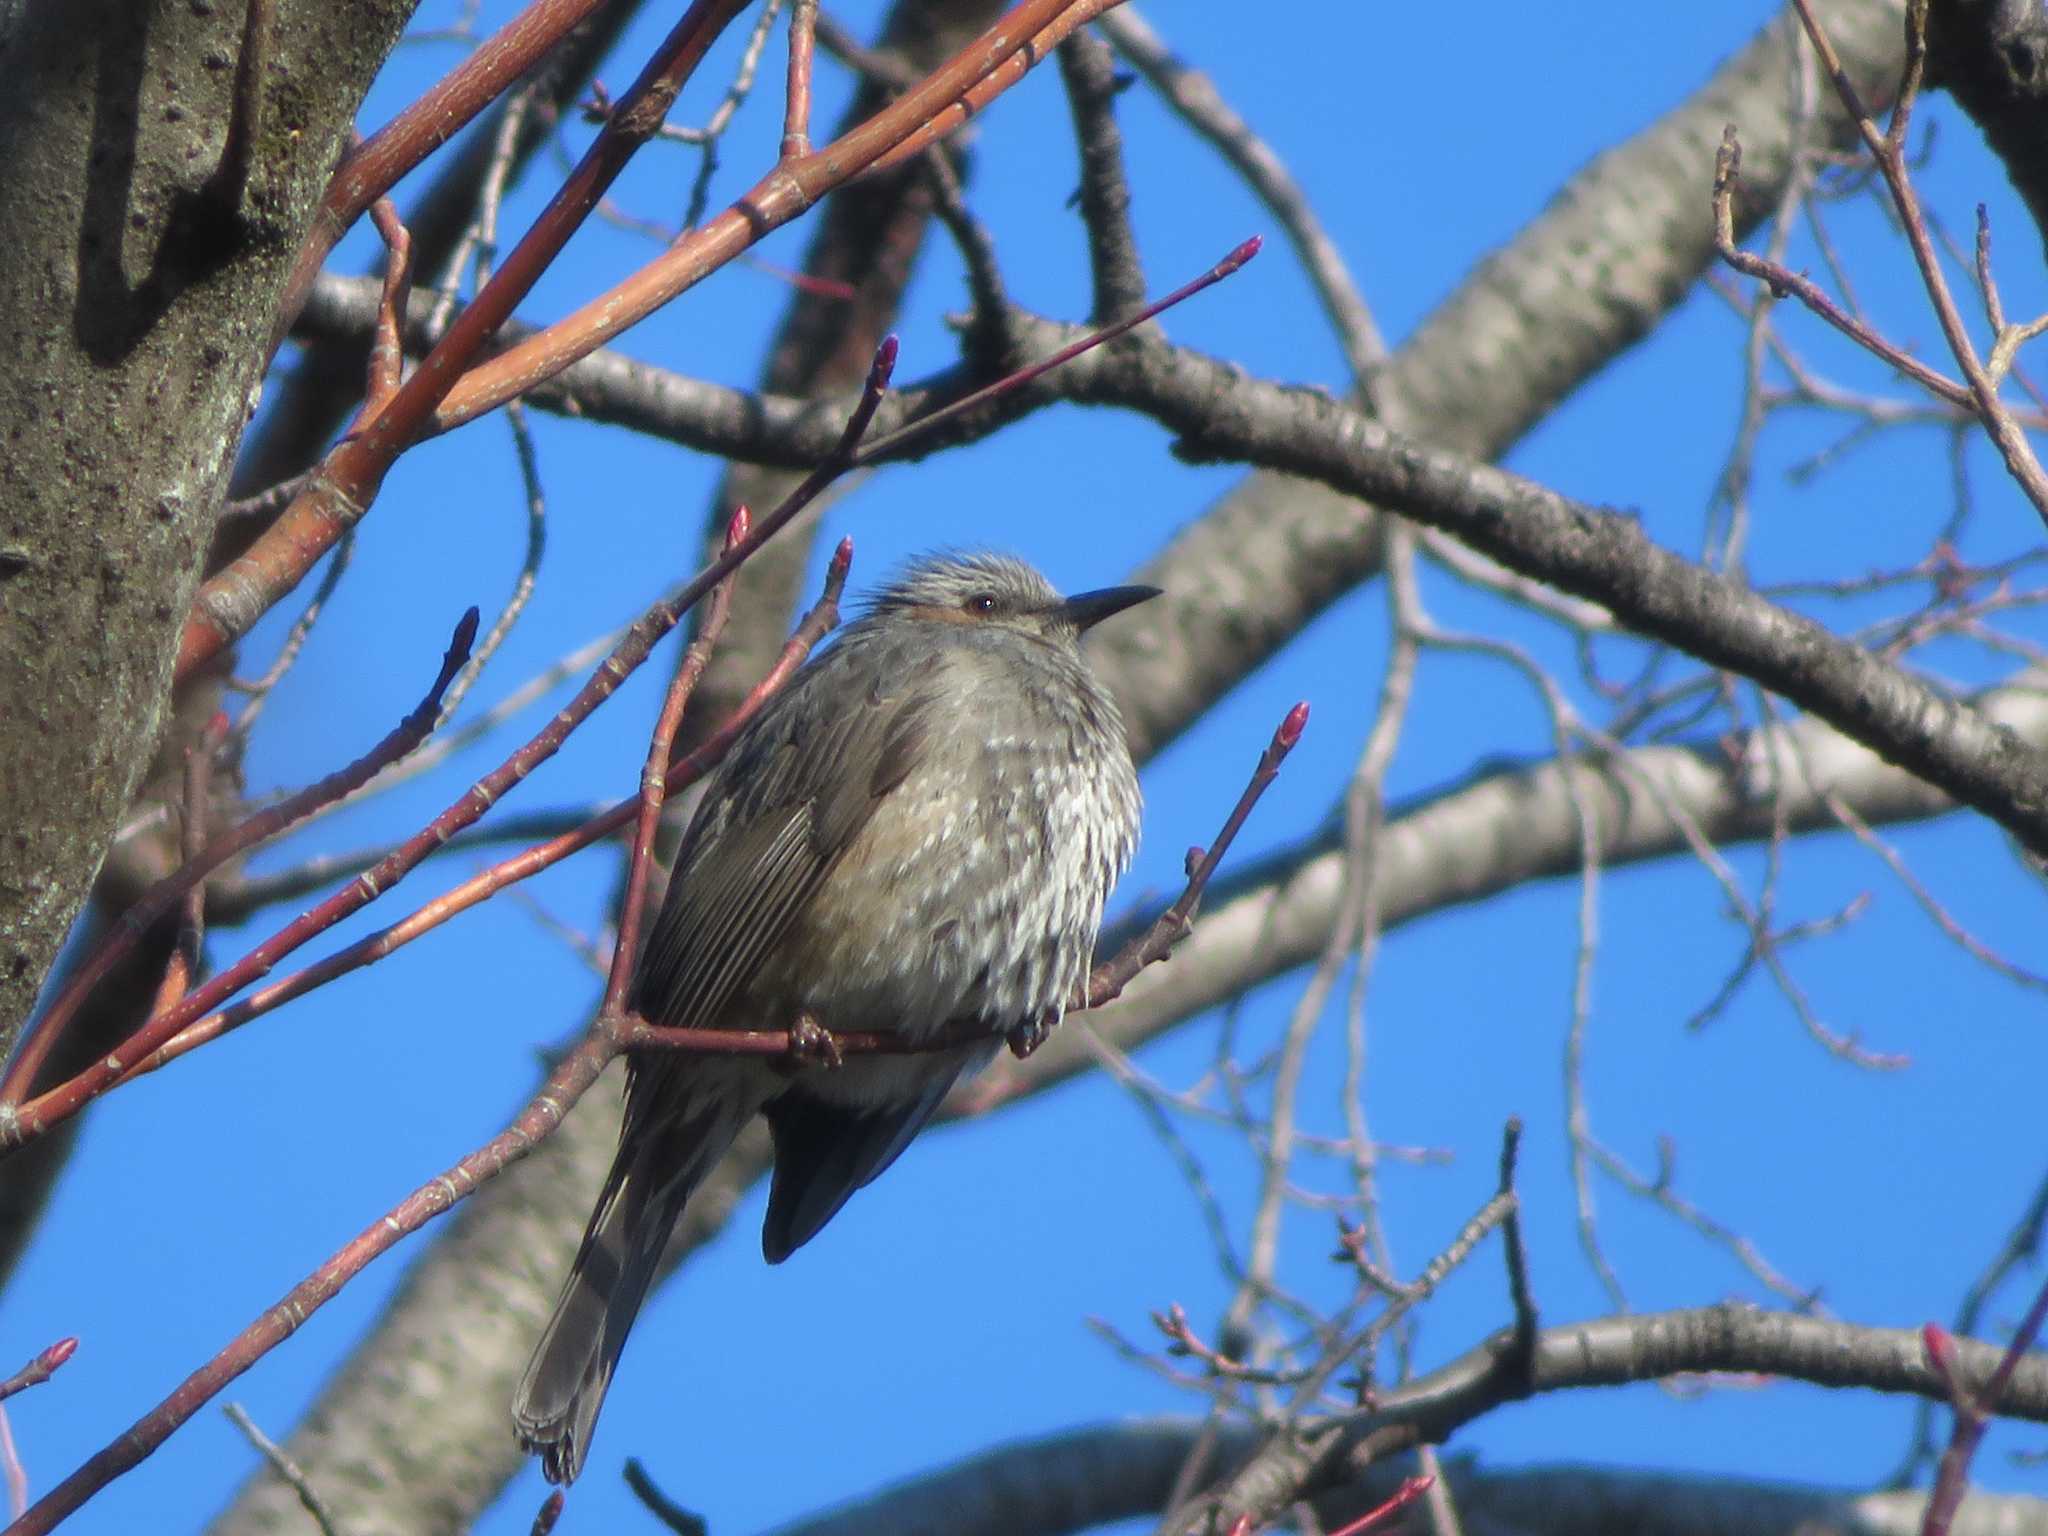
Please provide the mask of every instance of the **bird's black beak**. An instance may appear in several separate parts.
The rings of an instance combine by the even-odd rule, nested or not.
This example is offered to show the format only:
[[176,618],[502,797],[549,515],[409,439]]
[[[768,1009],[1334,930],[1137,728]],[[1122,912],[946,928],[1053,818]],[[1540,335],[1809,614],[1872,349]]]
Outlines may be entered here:
[[1126,609],[1161,595],[1161,589],[1144,585],[1128,585],[1095,590],[1067,597],[1058,610],[1062,618],[1077,630],[1084,632],[1094,625]]

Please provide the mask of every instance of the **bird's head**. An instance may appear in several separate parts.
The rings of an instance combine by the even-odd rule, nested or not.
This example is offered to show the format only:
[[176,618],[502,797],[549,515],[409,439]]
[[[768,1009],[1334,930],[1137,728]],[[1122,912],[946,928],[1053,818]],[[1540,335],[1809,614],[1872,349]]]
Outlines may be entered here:
[[932,555],[916,561],[874,597],[871,610],[876,617],[900,616],[926,622],[1017,630],[1043,638],[1072,643],[1097,622],[1160,594],[1160,589],[1138,585],[1111,587],[1064,597],[1034,567],[1016,557],[989,553]]

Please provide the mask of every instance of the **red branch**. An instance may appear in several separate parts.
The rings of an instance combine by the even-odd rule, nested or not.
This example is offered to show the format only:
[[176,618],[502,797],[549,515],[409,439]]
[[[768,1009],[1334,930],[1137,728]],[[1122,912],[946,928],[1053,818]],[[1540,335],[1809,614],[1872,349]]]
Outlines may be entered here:
[[67,1337],[45,1348],[11,1376],[0,1381],[0,1401],[45,1382],[72,1357],[78,1346],[77,1337]]
[[1362,1536],[1380,1526],[1430,1489],[1436,1483],[1432,1475],[1416,1475],[1406,1479],[1389,1498],[1356,1520],[1331,1533],[1330,1536]]
[[662,306],[865,170],[921,149],[965,120],[969,102],[973,110],[1017,79],[1058,41],[1117,2],[1113,0],[1022,0],[977,40],[869,120],[801,160],[780,163],[726,210],[691,232],[639,271],[569,315],[476,366],[450,393],[435,417],[435,430],[447,430],[526,392]]
[[548,51],[608,0],[534,0],[527,9],[477,47],[454,70],[370,138],[353,148],[333,175],[297,256],[280,309],[274,346],[296,316],[329,252],[356,220],[384,194],[518,80]]
[[1165,957],[1189,931],[1203,891],[1260,797],[1275,778],[1306,727],[1310,709],[1306,701],[1295,703],[1276,730],[1236,804],[1209,850],[1189,849],[1189,880],[1180,899],[1156,920],[1148,932],[1109,961],[1095,967],[1089,978],[1085,1007],[1098,1007],[1118,997],[1126,985],[1146,966]]
[[800,160],[811,152],[809,129],[811,112],[813,59],[818,0],[795,0],[790,17],[784,127],[779,156],[783,161]]
[[[608,1014],[621,1011],[634,968],[653,864],[653,847],[662,809],[667,797],[667,778],[674,741],[684,710],[729,619],[733,580],[729,575],[713,592],[697,637],[677,670],[654,729],[642,774],[637,823],[629,854],[622,911],[601,1011]],[[737,507],[729,522],[724,548],[727,554],[746,540],[751,516],[744,505]]]

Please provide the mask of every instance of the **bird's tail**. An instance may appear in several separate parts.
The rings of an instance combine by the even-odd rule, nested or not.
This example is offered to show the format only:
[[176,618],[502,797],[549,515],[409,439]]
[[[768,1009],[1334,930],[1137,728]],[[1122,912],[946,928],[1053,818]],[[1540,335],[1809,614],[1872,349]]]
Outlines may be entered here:
[[560,1297],[513,1398],[512,1413],[523,1447],[540,1455],[549,1482],[569,1484],[580,1472],[591,1434],[629,1330],[653,1282],[671,1234],[695,1188],[719,1161],[748,1117],[711,1101],[673,1126],[629,1121],[616,1157]]

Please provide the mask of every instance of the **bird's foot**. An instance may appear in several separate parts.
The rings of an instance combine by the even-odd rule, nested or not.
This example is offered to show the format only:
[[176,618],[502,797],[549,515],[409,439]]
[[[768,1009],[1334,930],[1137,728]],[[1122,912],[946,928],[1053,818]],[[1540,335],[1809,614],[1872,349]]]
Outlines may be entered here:
[[832,1034],[814,1014],[806,1011],[799,1013],[790,1029],[790,1057],[800,1064],[839,1068],[844,1064],[844,1056],[838,1043]]
[[1004,1038],[1009,1050],[1016,1059],[1023,1060],[1032,1055],[1049,1037],[1058,1020],[1057,1013],[1050,1013],[1037,1019],[1013,1026],[1006,1032]]

